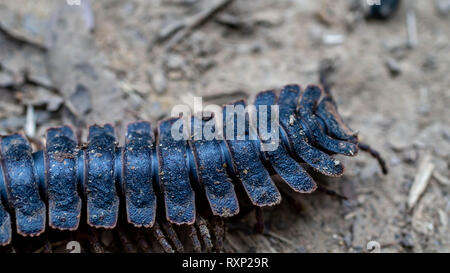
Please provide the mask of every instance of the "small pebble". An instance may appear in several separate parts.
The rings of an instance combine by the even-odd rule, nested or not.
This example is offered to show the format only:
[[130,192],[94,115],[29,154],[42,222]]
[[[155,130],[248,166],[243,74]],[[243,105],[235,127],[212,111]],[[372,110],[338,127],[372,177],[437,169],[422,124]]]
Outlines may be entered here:
[[165,62],[166,66],[168,70],[175,70],[182,69],[185,64],[184,58],[180,55],[176,54],[169,54],[166,59]]
[[444,16],[448,16],[446,15],[450,14],[450,0],[436,0],[435,3],[435,5],[440,15]]
[[308,253],[308,251],[303,247],[299,247],[292,252],[296,253]]
[[11,86],[15,84],[14,77],[9,73],[4,71],[0,71],[0,86],[5,87]]
[[392,58],[388,58],[385,63],[385,64],[389,71],[391,76],[394,77],[399,76],[397,75],[401,74],[401,69],[399,64],[396,60]]
[[322,40],[323,44],[328,45],[337,45],[341,44],[345,41],[345,37],[343,35],[337,34],[327,34],[329,35],[324,35],[322,36]]
[[418,158],[418,154],[416,150],[414,149],[410,149],[412,150],[405,150],[403,153],[402,159],[405,163],[410,164],[415,164]]
[[153,87],[156,92],[156,93],[161,94],[167,91],[167,80],[164,72],[160,70],[157,71],[151,72],[149,72],[149,74],[151,81]]
[[347,248],[350,248],[352,246],[352,242],[353,240],[352,235],[351,233],[347,233],[344,237],[344,242]]
[[76,86],[76,89],[74,93],[70,96],[70,100],[73,105],[76,109],[78,113],[80,115],[88,113],[92,108],[91,95],[88,89],[84,86],[80,84]]
[[412,236],[411,233],[406,233],[403,237],[401,241],[400,242],[401,245],[405,248],[411,249],[414,248],[414,241]]

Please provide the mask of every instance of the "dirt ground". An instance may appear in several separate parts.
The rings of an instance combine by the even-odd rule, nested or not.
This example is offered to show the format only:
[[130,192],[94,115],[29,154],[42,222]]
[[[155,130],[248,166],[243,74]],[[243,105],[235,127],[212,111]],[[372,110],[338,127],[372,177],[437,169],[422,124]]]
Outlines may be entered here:
[[[352,129],[357,130],[364,141],[379,150],[388,163],[390,173],[384,176],[373,158],[363,152],[354,158],[339,157],[346,166],[345,176],[338,178],[317,177],[328,187],[347,196],[349,200],[343,201],[320,192],[296,196],[302,210],[285,201],[276,207],[265,210],[266,233],[259,235],[250,231],[255,217],[249,214],[240,225],[230,225],[226,241],[226,250],[236,252],[371,252],[366,248],[369,242],[379,243],[381,252],[450,252],[449,216],[450,210],[450,76],[450,11],[436,8],[435,1],[404,1],[395,15],[386,21],[366,20],[359,10],[351,9],[353,1],[271,0],[250,1],[236,0],[198,24],[191,23],[216,3],[224,1],[188,0],[152,1],[142,0],[120,1],[82,1],[81,5],[68,5],[78,1],[51,1],[3,0],[0,4],[0,134],[24,130],[30,138],[41,141],[47,127],[68,123],[85,128],[86,124],[112,122],[123,144],[124,126],[130,121],[141,119],[154,121],[169,116],[172,107],[179,103],[191,104],[193,96],[203,96],[203,103],[223,103],[244,97],[251,97],[260,91],[296,82],[304,86],[318,81],[318,69],[321,62],[332,63],[335,68],[333,92],[341,114]],[[432,174],[417,202],[410,208],[407,201],[415,178],[420,172],[419,165],[429,157]],[[416,16],[417,44],[408,32],[407,14]]]

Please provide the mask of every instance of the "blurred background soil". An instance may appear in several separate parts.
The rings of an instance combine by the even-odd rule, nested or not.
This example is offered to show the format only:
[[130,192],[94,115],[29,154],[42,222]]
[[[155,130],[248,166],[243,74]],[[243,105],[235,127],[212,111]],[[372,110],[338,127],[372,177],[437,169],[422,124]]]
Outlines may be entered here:
[[[291,83],[308,84],[317,83],[319,64],[324,63],[333,66],[333,91],[341,114],[352,129],[359,131],[361,138],[382,153],[389,165],[390,173],[386,176],[382,175],[376,161],[363,152],[354,158],[342,158],[347,172],[340,178],[317,177],[330,188],[347,196],[350,200],[344,201],[320,192],[297,196],[297,207],[283,200],[279,206],[265,210],[266,233],[253,234],[254,215],[250,214],[237,224],[230,224],[226,241],[226,250],[236,252],[369,252],[366,245],[371,241],[379,242],[382,252],[450,252],[449,214],[450,210],[449,179],[450,147],[450,1],[403,1],[398,11],[388,20],[367,20],[357,1],[267,0],[249,1],[163,0],[99,1],[60,1],[2,0],[0,4],[0,134],[24,131],[38,149],[48,127],[69,123],[81,129],[81,137],[85,140],[88,123],[113,123],[122,144],[127,122],[141,119],[155,121],[169,116],[172,107],[179,103],[192,104],[193,96],[202,96],[205,104],[221,104],[240,98],[250,98],[258,92]],[[415,178],[425,176],[424,181],[416,179],[420,189],[417,200],[408,205],[408,200]],[[428,166],[428,175],[423,175],[421,166]]]

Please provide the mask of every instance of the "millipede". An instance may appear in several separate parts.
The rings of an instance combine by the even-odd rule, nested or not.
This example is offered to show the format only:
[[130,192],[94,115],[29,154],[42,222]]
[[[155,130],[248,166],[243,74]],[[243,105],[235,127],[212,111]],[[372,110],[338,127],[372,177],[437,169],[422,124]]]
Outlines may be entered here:
[[[331,156],[337,154],[354,157],[360,150],[367,151],[378,160],[383,172],[387,173],[386,164],[377,152],[368,145],[360,142],[357,134],[344,123],[329,89],[320,85],[310,85],[303,89],[298,85],[288,85],[279,90],[271,90],[257,93],[254,103],[258,112],[258,106],[279,106],[279,135],[280,143],[276,149],[264,152],[260,147],[266,140],[249,138],[249,125],[245,130],[243,139],[205,139],[175,140],[171,133],[171,128],[181,117],[172,118],[159,121],[155,131],[149,122],[141,121],[128,124],[124,146],[119,148],[112,125],[90,125],[86,144],[79,144],[71,126],[48,128],[46,135],[46,146],[43,150],[34,152],[26,138],[20,134],[2,136],[0,140],[1,171],[0,178],[0,245],[11,252],[18,251],[13,242],[30,237],[45,238],[44,250],[51,251],[46,233],[64,233],[79,241],[88,242],[89,246],[82,246],[86,251],[103,252],[104,248],[98,237],[98,229],[113,229],[124,251],[152,251],[151,243],[166,252],[201,251],[222,251],[226,219],[244,213],[244,207],[255,208],[258,216],[260,209],[280,203],[282,195],[274,180],[274,174],[294,192],[306,194],[314,192],[319,187],[309,174],[308,169],[332,177],[342,176],[344,169],[343,164]],[[246,106],[246,100],[239,100],[232,104]],[[85,235],[74,235],[76,230],[85,230]],[[201,118],[200,126],[204,127],[207,121]],[[257,135],[261,135],[260,129],[256,125]],[[267,113],[267,120],[272,117]]]

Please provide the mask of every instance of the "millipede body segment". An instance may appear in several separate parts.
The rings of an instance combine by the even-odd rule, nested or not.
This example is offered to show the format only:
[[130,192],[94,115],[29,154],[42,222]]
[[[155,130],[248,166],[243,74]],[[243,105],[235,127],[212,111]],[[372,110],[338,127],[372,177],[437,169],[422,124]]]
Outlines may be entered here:
[[[343,122],[337,111],[336,105],[329,91],[318,86],[309,86],[303,90],[297,85],[288,85],[278,92],[272,90],[259,93],[254,102],[257,110],[262,106],[267,106],[267,124],[272,124],[271,106],[279,105],[279,138],[281,142],[275,150],[263,151],[261,147],[267,140],[262,138],[250,139],[250,125],[242,134],[234,127],[231,131],[234,135],[243,134],[242,139],[209,140],[205,139],[175,140],[172,135],[173,124],[181,118],[173,118],[160,121],[154,131],[149,122],[141,121],[128,125],[124,147],[118,147],[112,125],[94,125],[89,128],[88,143],[80,146],[72,129],[67,126],[47,129],[45,150],[33,153],[27,140],[21,135],[17,134],[1,137],[0,144],[1,165],[0,172],[0,246],[11,243],[13,218],[18,234],[25,236],[37,236],[45,231],[47,221],[51,228],[61,230],[75,230],[79,227],[83,208],[85,206],[88,225],[97,228],[116,228],[119,216],[119,206],[125,206],[127,221],[136,227],[152,228],[158,224],[155,218],[161,208],[169,225],[190,225],[203,220],[198,218],[198,197],[207,200],[211,214],[220,219],[236,215],[241,212],[236,187],[243,188],[251,203],[256,207],[272,206],[280,202],[281,195],[270,175],[277,174],[295,192],[311,194],[318,186],[301,164],[306,164],[316,171],[328,176],[341,176],[344,170],[343,164],[329,155],[336,154],[352,156],[357,155],[359,143],[356,135]],[[200,119],[196,126],[207,127],[207,120]],[[167,242],[157,231],[156,236],[163,246]],[[198,238],[193,234],[194,247],[198,247]],[[233,104],[245,106],[247,102],[240,100]],[[209,235],[200,229],[201,236],[207,239]],[[226,123],[226,108],[223,108],[224,125]],[[262,136],[261,128],[257,127],[257,135]],[[364,143],[364,150],[371,149]],[[232,118],[238,119],[236,112]],[[385,163],[379,158],[382,167]]]

